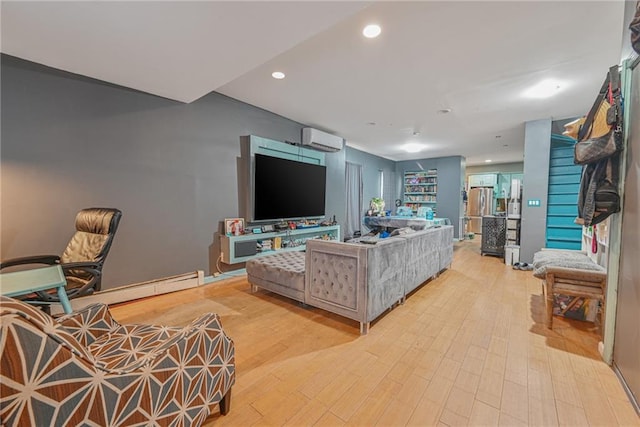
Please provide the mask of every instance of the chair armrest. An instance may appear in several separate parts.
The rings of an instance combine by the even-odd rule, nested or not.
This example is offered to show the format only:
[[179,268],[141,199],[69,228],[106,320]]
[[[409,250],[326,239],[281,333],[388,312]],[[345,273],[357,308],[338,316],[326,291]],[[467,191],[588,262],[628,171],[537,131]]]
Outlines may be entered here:
[[31,264],[46,264],[51,265],[58,264],[60,260],[59,256],[55,255],[39,255],[35,256],[32,256],[15,258],[4,261],[0,263],[0,269],[13,266]]
[[63,270],[83,270],[87,269],[87,271],[90,269],[99,269],[101,264],[91,261],[79,261],[77,262],[67,262],[60,264]]
[[[99,265],[94,262],[76,262],[72,263],[60,264],[67,279],[66,293],[68,298],[71,299],[81,296],[91,294],[95,291],[100,290],[100,282],[102,274],[99,269]],[[56,292],[36,291],[37,299],[46,303],[57,303],[61,301]],[[86,278],[86,284],[77,287],[69,286],[69,277],[76,276],[78,270],[88,273],[91,276]]]
[[[218,314],[208,313],[203,315],[146,354],[126,364],[108,370],[120,373],[128,373],[149,365],[158,366],[163,364],[163,359],[167,357],[171,359],[172,364],[192,358],[190,345],[177,345],[181,342],[198,340],[203,344],[198,347],[204,349],[220,348],[225,354],[209,351],[201,358],[206,362],[213,364],[214,359],[229,360],[234,358],[234,349],[233,342],[223,331]],[[222,345],[215,344],[219,337],[222,341]]]
[[84,346],[88,346],[101,336],[110,332],[120,326],[118,322],[111,316],[107,305],[100,303],[96,303],[87,306],[82,309],[55,319],[56,323],[62,326]]

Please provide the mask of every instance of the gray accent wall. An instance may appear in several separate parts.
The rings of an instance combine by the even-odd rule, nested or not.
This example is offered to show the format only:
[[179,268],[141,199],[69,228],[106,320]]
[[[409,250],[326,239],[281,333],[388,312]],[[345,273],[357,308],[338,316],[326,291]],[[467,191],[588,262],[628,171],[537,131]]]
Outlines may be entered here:
[[466,162],[464,157],[458,156],[415,160],[396,162],[396,178],[398,182],[398,189],[402,184],[402,180],[405,172],[412,171],[418,171],[436,168],[438,175],[437,205],[436,209],[438,218],[448,218],[454,227],[454,236],[459,239],[460,233],[460,219],[463,215],[463,206],[462,191],[464,187],[465,169]]
[[[551,133],[552,125],[550,119],[525,122],[524,179],[522,209],[520,261],[532,263],[534,253],[545,247],[546,225],[547,199],[549,172],[549,157],[551,142]],[[533,207],[527,206],[529,200],[539,200],[541,205]]]
[[[0,219],[0,259],[43,254],[61,254],[75,230],[74,221],[77,211],[87,207],[114,207],[123,211],[123,217],[104,269],[103,289],[200,270],[209,275],[217,270],[221,224],[224,218],[239,217],[239,181],[240,135],[256,135],[279,141],[300,141],[302,124],[214,92],[190,104],[185,104],[58,70],[6,55],[1,55],[1,74]],[[464,176],[464,158],[458,157],[396,162],[347,147],[339,152],[325,154],[328,173],[326,214],[343,226],[346,212],[345,169],[347,161],[363,165],[364,194],[363,201],[365,211],[371,198],[379,195],[379,170],[385,174],[384,196],[388,209],[394,210],[394,200],[401,196],[401,179],[404,170],[415,170],[419,162],[426,168],[437,167],[439,176],[438,216],[450,218],[458,234],[458,219],[462,213],[461,189]]]
[[[190,104],[184,104],[49,68],[2,54],[1,80],[1,259],[38,254],[60,254],[75,230],[74,221],[77,211],[86,207],[115,207],[123,210],[123,217],[105,266],[103,287],[107,288],[200,270],[208,274],[215,271],[214,236],[223,218],[238,216],[236,159],[240,154],[239,135],[255,134],[282,141],[300,141],[302,124],[213,92]],[[343,194],[344,170],[331,177],[327,210],[340,216],[344,208]],[[329,164],[339,163],[341,154],[330,155]]]

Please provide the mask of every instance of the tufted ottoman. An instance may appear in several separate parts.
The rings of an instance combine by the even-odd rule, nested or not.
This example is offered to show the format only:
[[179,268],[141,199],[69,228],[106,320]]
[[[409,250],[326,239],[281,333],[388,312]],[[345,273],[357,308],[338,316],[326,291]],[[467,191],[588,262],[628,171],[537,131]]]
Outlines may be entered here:
[[305,299],[305,253],[300,251],[289,251],[252,259],[246,262],[247,279],[252,286],[252,290],[256,291],[258,286],[259,287],[304,303]]

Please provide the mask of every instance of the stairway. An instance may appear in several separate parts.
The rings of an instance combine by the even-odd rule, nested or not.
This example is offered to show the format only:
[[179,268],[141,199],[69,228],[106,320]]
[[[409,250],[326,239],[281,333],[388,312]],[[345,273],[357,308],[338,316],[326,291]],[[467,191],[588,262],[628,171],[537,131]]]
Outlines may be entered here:
[[551,140],[547,214],[546,242],[545,247],[563,249],[581,249],[582,226],[573,223],[577,215],[577,204],[582,167],[574,164],[573,146],[576,140],[560,135],[553,134]]

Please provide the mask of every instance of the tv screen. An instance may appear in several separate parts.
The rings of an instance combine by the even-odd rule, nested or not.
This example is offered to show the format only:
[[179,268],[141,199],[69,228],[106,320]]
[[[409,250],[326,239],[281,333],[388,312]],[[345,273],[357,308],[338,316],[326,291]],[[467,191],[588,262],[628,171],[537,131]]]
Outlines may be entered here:
[[325,212],[326,177],[326,166],[299,162],[265,155],[255,154],[254,190],[254,221],[269,220],[293,219],[324,216]]

